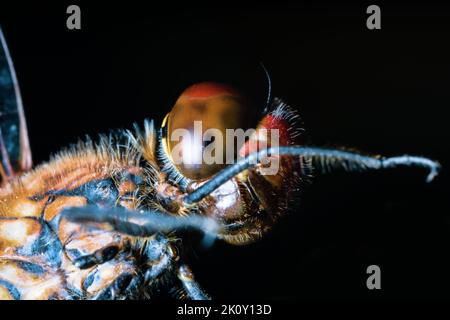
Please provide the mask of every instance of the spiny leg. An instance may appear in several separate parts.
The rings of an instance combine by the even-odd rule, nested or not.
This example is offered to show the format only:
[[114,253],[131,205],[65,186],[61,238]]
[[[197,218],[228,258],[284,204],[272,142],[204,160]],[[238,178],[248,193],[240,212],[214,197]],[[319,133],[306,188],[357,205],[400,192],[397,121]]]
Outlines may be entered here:
[[207,182],[186,196],[183,200],[187,205],[193,204],[198,202],[210,194],[224,183],[240,173],[259,164],[264,157],[277,155],[298,156],[306,160],[310,159],[314,162],[314,166],[324,171],[328,169],[343,169],[347,171],[361,171],[370,169],[375,170],[393,168],[400,166],[414,166],[426,168],[429,172],[426,181],[429,182],[437,175],[440,168],[440,164],[425,157],[411,156],[408,155],[388,158],[363,155],[358,153],[335,149],[331,149],[311,147],[288,146],[286,147],[274,147],[255,152],[240,160],[236,163],[222,170]]
[[190,268],[185,264],[181,264],[178,268],[177,273],[178,279],[181,281],[186,297],[192,300],[210,300],[211,298],[200,286],[195,280],[192,272]]
[[149,236],[159,232],[166,232],[183,229],[195,229],[203,232],[211,236],[215,236],[219,229],[219,225],[213,219],[197,215],[191,215],[180,217],[156,211],[134,211],[119,207],[100,207],[93,205],[88,205],[90,206],[66,208],[61,215],[71,221],[78,222],[84,222],[107,223],[115,230],[132,236],[143,237]]

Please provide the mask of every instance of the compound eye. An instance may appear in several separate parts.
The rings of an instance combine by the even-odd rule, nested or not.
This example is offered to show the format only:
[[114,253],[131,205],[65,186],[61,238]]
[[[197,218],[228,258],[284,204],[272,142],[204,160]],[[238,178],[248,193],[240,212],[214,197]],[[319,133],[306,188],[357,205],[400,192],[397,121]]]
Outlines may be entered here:
[[236,128],[245,130],[249,123],[249,108],[247,100],[235,89],[223,84],[208,82],[191,85],[181,95],[176,102],[172,110],[166,117],[163,123],[163,142],[164,150],[167,156],[180,173],[189,179],[199,181],[210,177],[223,168],[228,163],[236,157],[239,144],[244,142],[235,138]]

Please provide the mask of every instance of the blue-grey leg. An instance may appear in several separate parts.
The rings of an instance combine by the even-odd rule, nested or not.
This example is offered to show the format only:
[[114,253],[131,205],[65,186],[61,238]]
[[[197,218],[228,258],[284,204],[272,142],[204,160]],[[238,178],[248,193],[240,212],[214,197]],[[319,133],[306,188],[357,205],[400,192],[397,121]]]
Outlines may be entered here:
[[194,300],[210,300],[211,298],[200,286],[195,280],[192,271],[187,265],[183,264],[178,267],[178,275],[177,273],[178,278],[181,282],[184,290],[188,298]]

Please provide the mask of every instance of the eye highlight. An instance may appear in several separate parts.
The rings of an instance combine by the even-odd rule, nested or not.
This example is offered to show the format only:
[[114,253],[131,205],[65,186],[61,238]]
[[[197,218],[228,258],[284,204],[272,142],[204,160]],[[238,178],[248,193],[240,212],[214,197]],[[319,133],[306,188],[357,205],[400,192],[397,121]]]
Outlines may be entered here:
[[171,111],[164,119],[161,130],[161,139],[163,155],[166,159],[166,167],[169,173],[175,172],[179,179],[199,181],[209,178],[227,165],[227,155],[234,159],[240,147],[234,144],[234,136],[227,142],[227,129],[233,130],[246,128],[249,124],[248,120],[250,109],[248,100],[233,87],[218,83],[205,82],[191,85],[180,95]]

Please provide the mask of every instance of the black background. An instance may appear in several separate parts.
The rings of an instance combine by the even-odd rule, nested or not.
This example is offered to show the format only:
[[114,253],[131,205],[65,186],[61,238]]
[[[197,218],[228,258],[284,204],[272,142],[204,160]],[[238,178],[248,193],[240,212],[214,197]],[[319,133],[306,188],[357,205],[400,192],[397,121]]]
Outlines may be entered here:
[[[300,110],[309,136],[308,142],[313,145],[346,146],[384,155],[411,154],[423,155],[439,160],[444,167],[441,175],[431,184],[425,184],[425,171],[411,169],[359,174],[339,173],[318,177],[303,194],[301,202],[262,242],[243,247],[235,247],[219,242],[207,252],[198,251],[193,266],[198,280],[214,298],[375,299],[450,298],[450,230],[448,190],[449,138],[447,109],[450,104],[450,6],[410,4],[382,5],[382,29],[371,31],[366,28],[366,4],[214,4],[142,4],[138,2],[44,2],[2,2],[0,6],[0,23],[10,48],[21,87],[35,164],[47,160],[50,154],[88,134],[103,133],[115,128],[130,128],[133,122],[142,123],[144,118],[154,118],[159,124],[183,88],[196,81],[216,80],[234,83],[258,101],[264,101],[267,83],[258,64],[261,60],[271,73],[274,94]],[[66,28],[66,7],[74,3],[81,5],[82,31],[71,31]],[[369,291],[366,287],[366,267],[372,264],[380,265],[382,273],[382,290]]]

